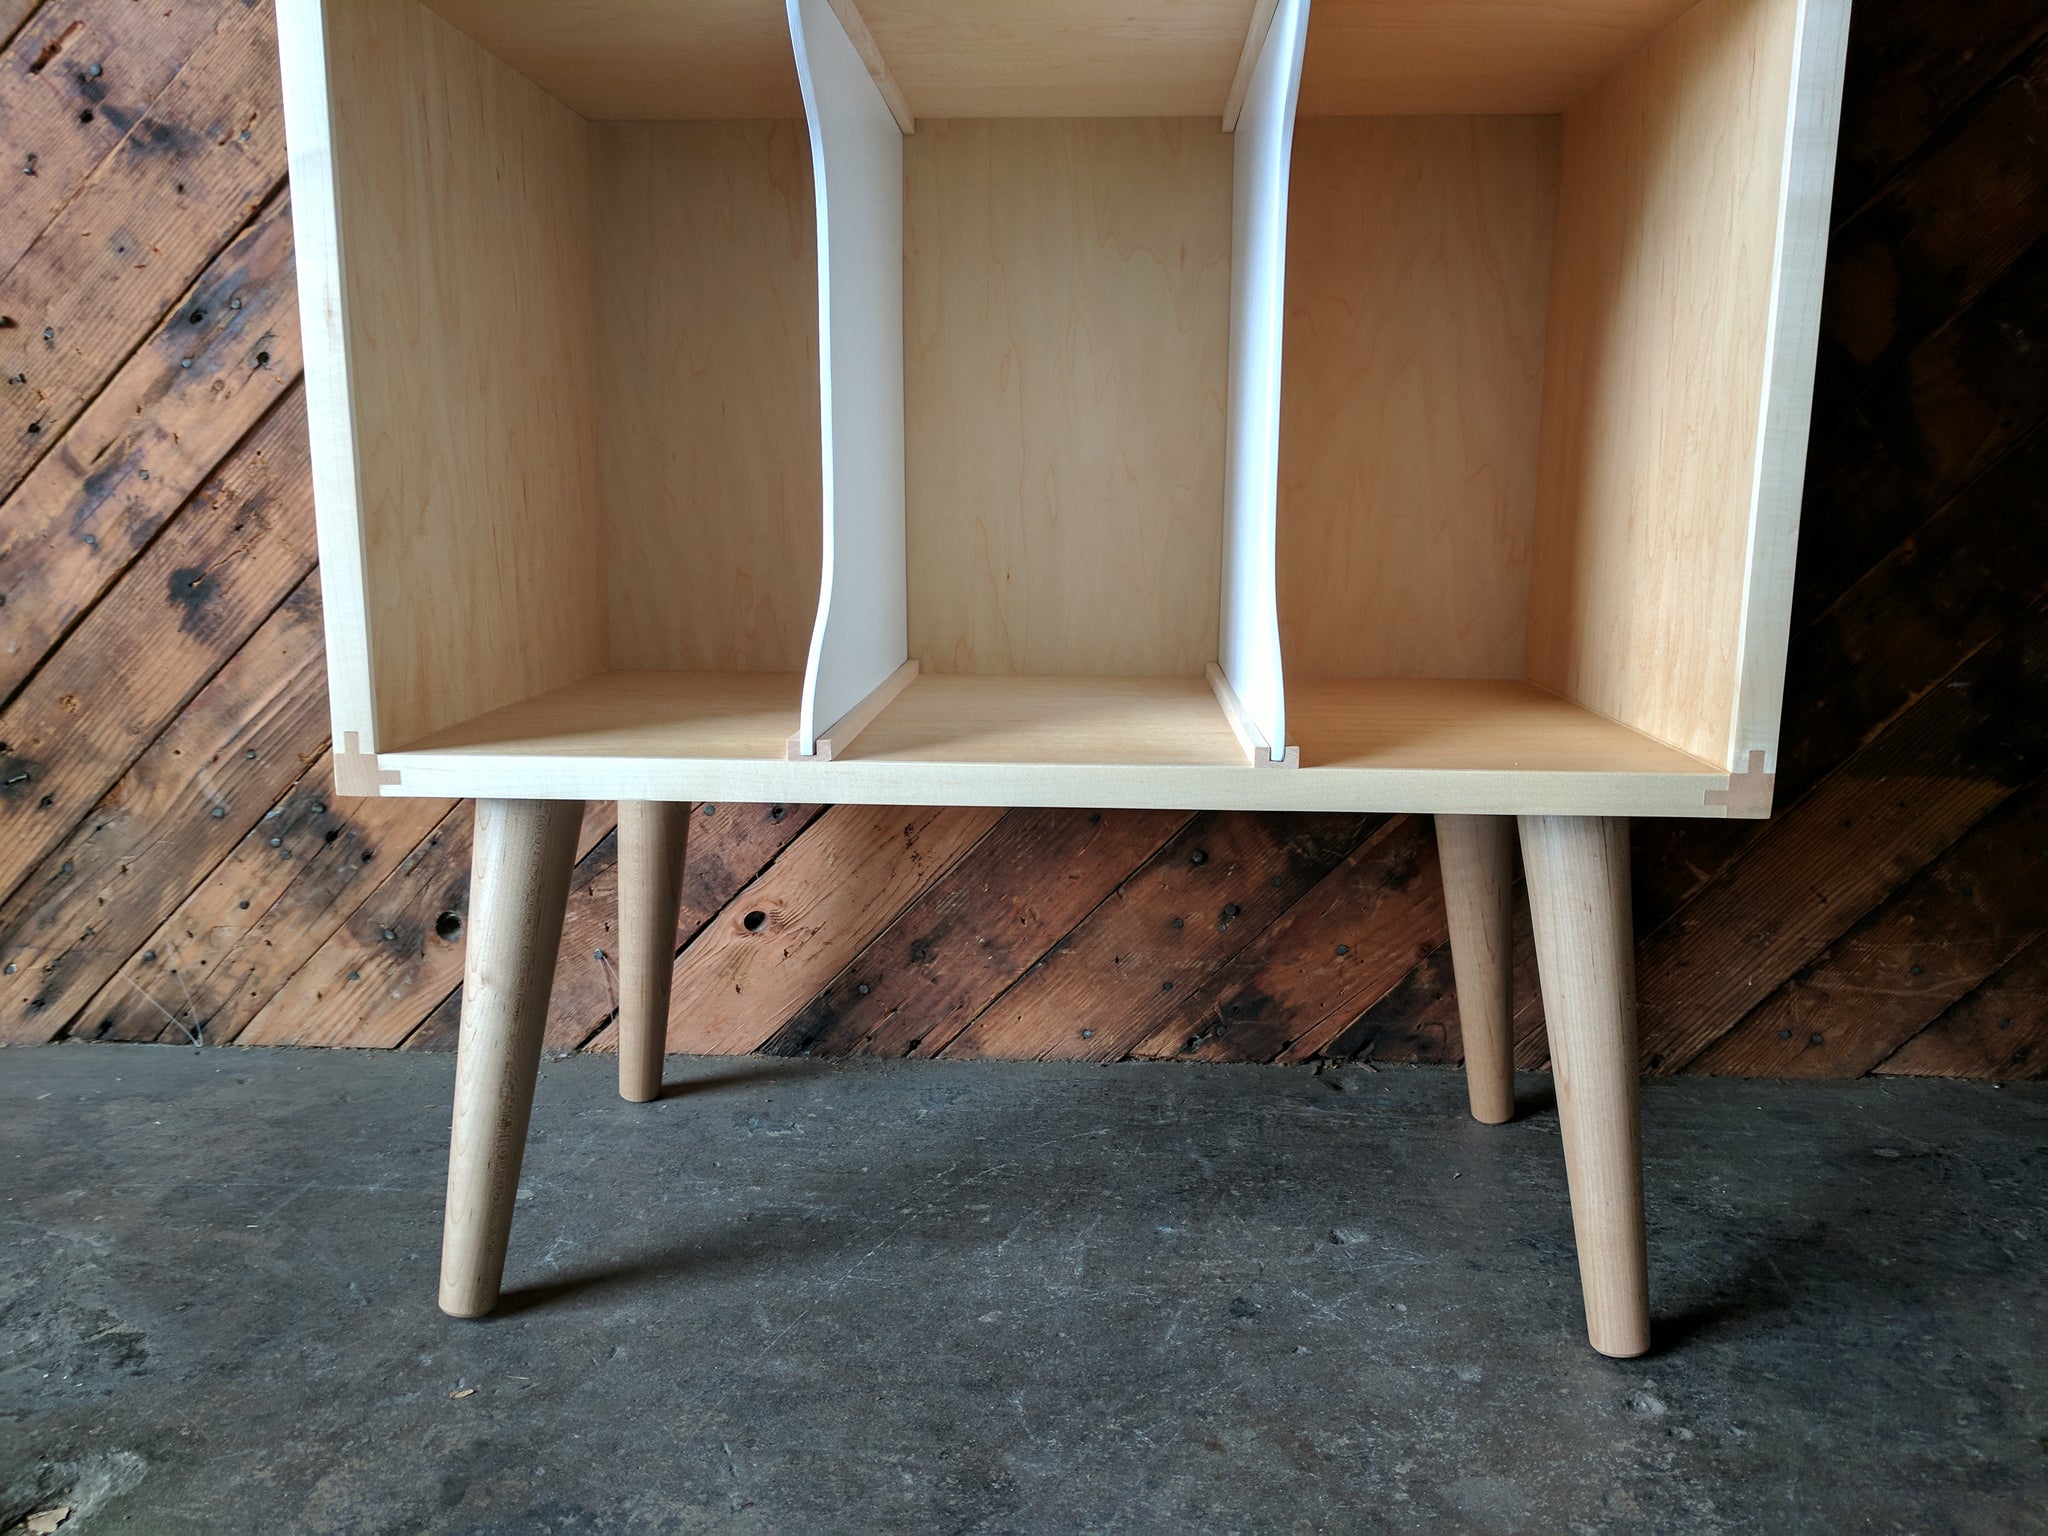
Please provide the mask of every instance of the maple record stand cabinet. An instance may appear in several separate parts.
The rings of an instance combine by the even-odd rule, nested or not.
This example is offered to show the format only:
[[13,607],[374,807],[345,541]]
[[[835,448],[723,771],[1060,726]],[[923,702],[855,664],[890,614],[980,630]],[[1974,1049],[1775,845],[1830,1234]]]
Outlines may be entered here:
[[477,836],[440,1296],[449,1313],[484,1314],[497,1299],[581,802],[620,801],[621,1092],[658,1094],[688,802],[710,800],[1418,812],[1437,816],[1473,1114],[1511,1115],[1508,907],[1517,830],[1534,922],[1591,1343],[1614,1356],[1648,1347],[1626,818],[1764,816],[1770,804],[1848,0],[817,0],[279,0],[339,788],[344,794],[476,796]]

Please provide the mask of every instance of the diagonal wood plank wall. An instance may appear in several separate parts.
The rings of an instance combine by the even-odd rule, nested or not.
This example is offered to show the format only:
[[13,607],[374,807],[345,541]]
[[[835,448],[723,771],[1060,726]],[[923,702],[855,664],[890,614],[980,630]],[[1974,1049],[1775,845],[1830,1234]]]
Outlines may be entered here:
[[[268,0],[0,0],[0,907],[0,1042],[72,1038],[452,1048],[458,1011],[470,818],[460,804],[332,798],[284,153]],[[1651,1070],[1808,1076],[2048,1074],[2048,435],[2048,12],[2034,0],[1858,0],[1854,27],[1776,818],[1640,825],[1635,848],[1645,1063]],[[674,1048],[789,1053],[1296,1061],[1319,1057],[1457,1061],[1459,1049],[1433,840],[1418,818],[722,805],[697,809],[678,947]],[[587,816],[549,1027],[555,1050],[610,1044],[615,843],[608,806]],[[1517,941],[1519,1059],[1547,1059],[1525,919]]]

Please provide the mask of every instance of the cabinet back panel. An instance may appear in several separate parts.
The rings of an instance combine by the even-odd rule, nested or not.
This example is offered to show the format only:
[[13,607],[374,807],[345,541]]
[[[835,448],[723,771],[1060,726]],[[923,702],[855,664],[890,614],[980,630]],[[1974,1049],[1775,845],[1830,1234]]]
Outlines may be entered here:
[[1566,5],[1518,0],[1314,0],[1299,108],[1303,116],[1505,114],[1559,114],[1693,4],[1695,0],[1574,0]]
[[1735,694],[1798,0],[1704,0],[1565,116],[1529,637],[1529,676],[1590,708],[1712,762],[1728,761]]
[[1233,146],[1214,119],[922,121],[904,145],[908,579],[910,654],[933,672],[1199,676],[1216,654],[1219,618]]
[[1122,0],[1113,8],[1091,0],[857,0],[858,9],[916,117],[1108,117],[1222,115],[1258,0]]
[[624,0],[431,0],[432,8],[581,115],[592,121],[801,117],[803,109],[784,10],[778,0],[690,0],[685,4]]
[[822,540],[815,225],[809,142],[801,121],[603,123],[591,127],[599,280],[599,404],[613,667],[624,669],[802,672],[819,592]]
[[1550,117],[1316,118],[1297,122],[1291,183],[1282,403],[1278,575],[1283,654],[1289,675],[1313,677],[1517,678],[1522,677],[1560,122]]
[[[587,124],[414,0],[355,0],[327,7],[333,147],[365,577],[361,603],[369,637],[376,746],[388,751],[455,722],[601,670],[606,660],[596,434]],[[355,594],[329,592],[327,602],[354,606]]]

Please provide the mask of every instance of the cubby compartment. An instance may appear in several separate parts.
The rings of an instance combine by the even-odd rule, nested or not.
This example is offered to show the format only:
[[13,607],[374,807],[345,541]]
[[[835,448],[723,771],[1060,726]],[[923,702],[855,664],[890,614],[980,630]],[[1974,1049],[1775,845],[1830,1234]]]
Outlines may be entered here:
[[[813,1],[793,9],[818,102],[869,93],[858,77],[828,78],[829,53],[860,57],[915,127],[889,146],[846,131],[848,151],[900,160],[901,222],[875,224],[873,268],[900,271],[903,464],[900,509],[878,497],[870,525],[830,512],[836,532],[879,544],[901,536],[901,650],[876,649],[861,671],[870,689],[848,724],[828,729],[823,687],[816,717],[819,755],[850,763],[1058,764],[1243,766],[1249,761],[1211,678],[1223,641],[1237,156],[1221,114],[1253,40],[1251,5],[1210,4],[1179,15],[1164,7],[1113,28],[1081,6],[920,7],[883,0],[856,8]],[[886,589],[848,591],[846,600],[873,609],[896,599]],[[837,646],[827,623],[822,661],[860,649]],[[835,275],[843,233],[827,235]],[[838,47],[840,24],[851,21],[852,49]],[[830,156],[834,114],[820,110]],[[828,160],[826,203],[838,194]]]
[[304,176],[296,202],[311,324],[327,331],[308,370],[324,514],[350,504],[354,518],[322,517],[337,719],[355,724],[357,753],[452,749],[563,731],[642,733],[620,750],[645,750],[649,726],[663,727],[665,753],[779,760],[796,725],[822,566],[817,250],[810,136],[780,7],[610,7],[601,27],[560,7],[473,0],[338,0],[281,14],[287,71],[326,86],[319,100],[295,91],[290,126],[296,169],[315,156],[325,177]]
[[1277,577],[1290,732],[1305,768],[1365,765],[1439,744],[1432,767],[1502,766],[1543,757],[1591,772],[1648,761],[1740,772],[1773,756],[1839,64],[1847,6],[1792,0],[1657,0],[1543,7],[1316,0],[1306,44],[1290,181]]
[[1847,0],[1145,0],[1107,12],[1090,0],[591,0],[286,0],[281,12],[341,773],[370,792],[1190,805],[1757,815],[1769,804]]

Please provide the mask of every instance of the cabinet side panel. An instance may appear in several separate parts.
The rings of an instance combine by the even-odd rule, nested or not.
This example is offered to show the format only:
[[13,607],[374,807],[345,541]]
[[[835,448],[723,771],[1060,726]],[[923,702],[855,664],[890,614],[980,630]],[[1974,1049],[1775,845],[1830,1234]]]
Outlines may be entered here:
[[323,0],[279,0],[276,19],[293,204],[293,234],[304,356],[310,459],[316,508],[332,736],[338,750],[353,737],[361,751],[375,752],[379,742],[374,709],[367,613],[367,582],[344,319],[344,299]]
[[1548,348],[1528,652],[1529,678],[1627,725],[1715,763],[1729,763],[1762,392],[1771,318],[1787,117],[1800,0],[1703,0],[1566,114]]
[[903,138],[866,65],[827,0],[788,0],[787,9],[810,132],[818,246],[818,301],[823,488],[823,556],[821,593],[807,661],[797,743],[800,754],[815,754],[818,734],[829,729],[893,675],[906,660],[903,321]]
[[928,672],[1201,677],[1218,650],[1234,145],[1213,119],[932,120],[905,142],[905,266],[910,648]]
[[591,128],[598,231],[600,424],[613,668],[641,670],[802,672],[819,593],[821,550],[816,254],[809,147],[803,124],[794,121],[595,123]]
[[1277,504],[1280,466],[1281,395],[1290,168],[1308,0],[1280,0],[1258,52],[1233,138],[1234,169],[1225,518],[1218,664],[1251,729],[1275,755],[1286,751],[1285,694],[1276,585]]
[[1282,640],[1289,676],[1517,679],[1522,677],[1561,125],[1547,117],[1305,118],[1297,127],[1288,271],[1286,361],[1281,427],[1279,583]]
[[1790,136],[1786,147],[1776,280],[1751,525],[1738,690],[1732,734],[1731,768],[1740,771],[1760,754],[1763,771],[1775,774],[1790,625],[1797,536],[1810,430],[1833,183],[1842,105],[1850,0],[1804,0],[1798,34]]
[[594,401],[594,305],[586,123],[413,0],[354,0],[328,7],[326,33],[340,247],[378,750],[392,750],[450,724],[603,669],[607,653]]

